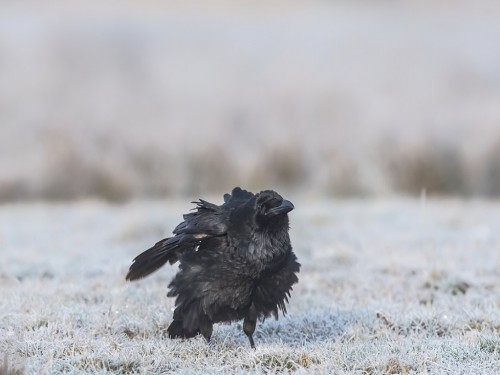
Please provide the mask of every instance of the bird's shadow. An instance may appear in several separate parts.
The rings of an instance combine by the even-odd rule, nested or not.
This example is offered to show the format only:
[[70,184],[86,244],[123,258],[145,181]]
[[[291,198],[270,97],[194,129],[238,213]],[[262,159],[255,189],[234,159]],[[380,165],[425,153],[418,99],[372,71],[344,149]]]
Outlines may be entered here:
[[[347,332],[351,331],[351,326],[357,323],[358,319],[353,312],[347,311],[324,310],[304,314],[281,316],[279,320],[269,319],[258,323],[254,336],[257,346],[264,344],[269,345],[286,345],[292,347],[302,346],[306,343],[321,343],[334,341],[344,338]],[[242,323],[228,325],[220,325],[217,330],[214,336],[215,341],[219,342],[223,341],[227,344],[240,345],[244,345],[247,341],[242,329]]]

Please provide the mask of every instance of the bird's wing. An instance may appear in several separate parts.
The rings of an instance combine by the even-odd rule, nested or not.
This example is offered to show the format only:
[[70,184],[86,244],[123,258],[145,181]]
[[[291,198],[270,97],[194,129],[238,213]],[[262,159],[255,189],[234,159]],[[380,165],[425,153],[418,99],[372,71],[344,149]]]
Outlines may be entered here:
[[229,214],[228,210],[223,205],[219,206],[200,199],[198,202],[194,212],[184,215],[184,220],[173,230],[174,236],[166,238],[158,242],[152,247],[136,257],[133,262],[126,277],[127,280],[135,280],[149,275],[161,267],[168,262],[172,264],[176,262],[181,254],[186,251],[193,250],[203,242],[211,238],[227,234],[227,225]]
[[224,195],[224,200],[226,205],[232,206],[236,206],[242,203],[247,201],[253,197],[254,197],[254,194],[238,187],[237,187],[233,189],[231,194],[228,193]]
[[224,235],[227,231],[227,220],[228,216],[226,211],[223,206],[218,206],[209,202],[200,199],[199,201],[193,202],[197,205],[194,212],[183,215],[184,221],[179,224],[173,231],[174,235],[190,234],[202,238],[209,236],[219,236]]

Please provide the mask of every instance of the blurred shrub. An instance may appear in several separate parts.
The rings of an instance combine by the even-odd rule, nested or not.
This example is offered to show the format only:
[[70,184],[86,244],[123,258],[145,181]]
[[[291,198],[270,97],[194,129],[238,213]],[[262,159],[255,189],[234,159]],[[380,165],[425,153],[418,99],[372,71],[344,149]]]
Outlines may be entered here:
[[500,197],[500,141],[498,141],[487,154],[484,161],[482,164],[480,180],[481,181],[478,194],[492,198],[496,198]]
[[267,188],[292,190],[298,193],[303,191],[339,197],[362,197],[379,194],[389,190],[396,194],[419,195],[423,189],[433,195],[500,197],[500,142],[474,162],[467,160],[461,150],[445,143],[430,141],[411,147],[384,146],[381,157],[368,160],[354,157],[350,154],[329,150],[312,156],[293,143],[274,148],[268,147],[252,157],[232,153],[225,148],[208,146],[195,152],[187,152],[175,155],[166,150],[150,148],[138,149],[121,149],[120,153],[113,154],[98,148],[93,155],[83,154],[67,136],[59,134],[50,136],[47,142],[48,154],[43,174],[10,180],[0,179],[0,202],[7,202],[38,199],[53,200],[72,200],[86,198],[96,198],[114,202],[122,202],[134,197],[145,198],[161,198],[171,195],[195,197],[207,194],[221,194],[238,185],[257,191]]
[[44,182],[40,192],[40,198],[51,200],[70,200],[89,197],[101,198],[113,202],[121,202],[127,200],[133,193],[129,181],[119,171],[98,162],[91,163],[87,162],[75,152],[71,152],[61,158],[55,160],[52,165]]
[[182,171],[184,184],[183,192],[190,196],[203,194],[207,192],[211,193],[227,191],[228,187],[237,184],[235,165],[231,162],[231,158],[221,149],[210,148],[203,153],[198,153],[191,155],[182,155],[184,167]]
[[337,153],[326,158],[327,167],[326,170],[325,192],[329,195],[344,197],[349,197],[366,196],[369,192],[364,188],[361,180],[359,168],[355,162],[344,157],[340,157]]
[[266,150],[260,157],[255,165],[248,181],[249,188],[256,190],[267,188],[293,188],[298,189],[306,186],[309,172],[301,148],[294,144]]
[[22,180],[18,179],[19,180],[7,181],[0,181],[0,202],[14,202],[31,198],[36,197],[36,193],[31,191],[28,183]]
[[178,178],[178,170],[179,166],[158,149],[147,148],[140,150],[131,150],[127,156],[127,165],[134,181],[134,194],[142,197],[157,198],[166,196],[175,193],[175,182]]
[[400,150],[402,149],[393,148],[385,152],[387,156],[387,161],[388,173],[391,184],[396,192],[405,194],[418,195],[423,189],[431,194],[444,195],[466,195],[470,193],[470,187],[468,183],[466,168],[462,156],[458,150],[445,144],[438,144],[431,141],[417,147]]

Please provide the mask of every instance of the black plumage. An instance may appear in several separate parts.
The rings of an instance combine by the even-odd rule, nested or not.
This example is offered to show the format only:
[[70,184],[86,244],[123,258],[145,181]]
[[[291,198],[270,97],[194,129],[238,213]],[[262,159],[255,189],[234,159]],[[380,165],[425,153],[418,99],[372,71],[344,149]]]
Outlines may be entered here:
[[214,323],[235,321],[244,319],[243,328],[253,349],[254,345],[253,336],[257,319],[261,320],[271,315],[277,319],[279,310],[284,314],[293,284],[297,283],[300,266],[292,249],[288,232],[289,226],[288,214],[295,206],[274,191],[268,190],[253,194],[237,187],[229,194],[224,194],[224,203],[219,206],[200,199],[194,212],[184,215],[184,221],[173,230],[174,236],[162,240],[135,258],[126,277],[127,280],[135,280],[151,274],[166,263],[180,262],[179,271],[169,285],[168,296],[176,297],[173,321],[168,328],[169,338],[188,338],[201,333],[209,342]]

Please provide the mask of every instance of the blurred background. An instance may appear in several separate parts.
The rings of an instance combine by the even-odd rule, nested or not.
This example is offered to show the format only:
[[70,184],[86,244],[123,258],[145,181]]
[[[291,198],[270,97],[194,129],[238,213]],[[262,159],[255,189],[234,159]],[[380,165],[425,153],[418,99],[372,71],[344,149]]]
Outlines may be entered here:
[[254,190],[274,187],[282,192],[321,197],[369,197],[411,195],[498,198],[500,194],[500,3],[496,1],[345,1],[214,2],[210,3],[141,1],[101,2],[0,2],[0,202],[97,198],[118,202],[135,199],[222,193],[238,185]]

